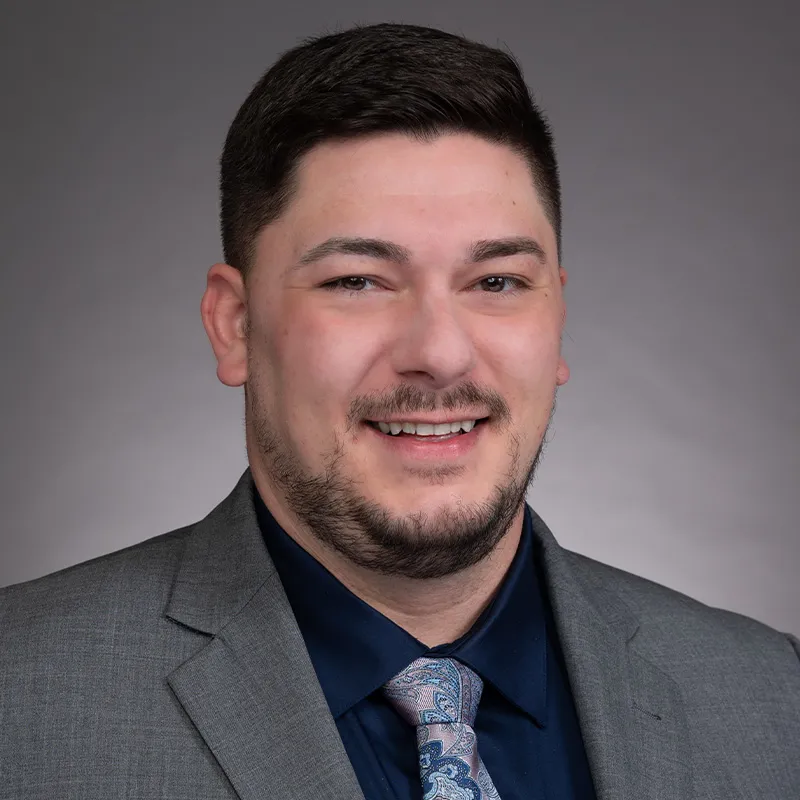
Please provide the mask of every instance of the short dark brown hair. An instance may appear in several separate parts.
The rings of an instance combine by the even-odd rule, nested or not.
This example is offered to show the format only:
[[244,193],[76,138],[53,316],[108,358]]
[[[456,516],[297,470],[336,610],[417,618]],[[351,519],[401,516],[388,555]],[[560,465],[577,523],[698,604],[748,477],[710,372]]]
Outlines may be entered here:
[[558,170],[550,128],[525,83],[517,62],[511,54],[441,30],[411,25],[382,23],[312,38],[283,54],[257,83],[237,113],[228,132],[220,162],[221,224],[224,259],[247,277],[254,259],[255,241],[262,228],[279,217],[291,200],[299,159],[319,143],[385,133],[405,133],[426,142],[444,133],[466,132],[512,148],[528,162],[535,185],[561,252],[561,203]]

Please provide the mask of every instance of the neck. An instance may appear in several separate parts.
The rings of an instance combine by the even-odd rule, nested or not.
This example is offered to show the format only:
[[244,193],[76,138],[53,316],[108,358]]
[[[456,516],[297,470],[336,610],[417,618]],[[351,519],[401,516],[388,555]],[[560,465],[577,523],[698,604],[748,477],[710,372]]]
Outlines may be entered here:
[[397,575],[386,575],[353,564],[334,549],[324,544],[291,513],[276,495],[269,483],[253,469],[253,477],[260,495],[278,524],[304,549],[358,597],[429,647],[452,642],[467,633],[496,594],[515,556],[521,536],[525,509],[523,504],[515,516],[506,534],[491,554],[480,562],[453,575],[430,579],[418,579]]
[[452,642],[467,633],[495,596],[514,558],[522,532],[524,507],[515,519],[507,533],[492,553],[480,563],[458,573],[440,578],[420,580],[398,576],[377,574],[351,565],[327,563],[325,557],[309,551],[333,574],[355,594],[417,639],[429,647]]

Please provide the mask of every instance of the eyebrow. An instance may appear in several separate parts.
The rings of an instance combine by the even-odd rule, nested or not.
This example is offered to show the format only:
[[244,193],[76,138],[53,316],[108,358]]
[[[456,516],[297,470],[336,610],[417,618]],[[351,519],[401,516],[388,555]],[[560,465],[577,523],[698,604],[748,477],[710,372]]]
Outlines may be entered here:
[[[322,260],[331,255],[338,254],[363,256],[407,266],[411,260],[411,252],[405,247],[383,239],[356,237],[333,237],[306,251],[290,271],[304,267]],[[477,263],[522,254],[532,255],[542,264],[546,264],[546,253],[537,241],[529,237],[515,236],[473,242],[468,250],[467,263]]]

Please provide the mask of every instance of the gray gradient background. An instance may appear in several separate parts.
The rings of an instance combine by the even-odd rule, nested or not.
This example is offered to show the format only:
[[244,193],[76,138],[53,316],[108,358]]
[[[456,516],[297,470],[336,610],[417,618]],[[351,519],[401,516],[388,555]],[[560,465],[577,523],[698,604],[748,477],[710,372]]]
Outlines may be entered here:
[[30,2],[2,6],[2,199],[3,287],[0,311],[3,379],[0,584],[21,582],[198,520],[229,492],[244,466],[243,393],[220,385],[198,310],[208,267],[219,258],[217,160],[228,125],[252,85],[278,54],[307,36],[359,22],[393,20],[437,26],[512,49],[554,126],[564,185],[564,262],[570,273],[566,351],[573,378],[561,391],[550,444],[529,498],[563,545],[786,630],[800,632],[799,438],[798,211],[800,116],[798,105],[800,4],[793,2],[467,2],[225,3],[207,1],[190,3]]

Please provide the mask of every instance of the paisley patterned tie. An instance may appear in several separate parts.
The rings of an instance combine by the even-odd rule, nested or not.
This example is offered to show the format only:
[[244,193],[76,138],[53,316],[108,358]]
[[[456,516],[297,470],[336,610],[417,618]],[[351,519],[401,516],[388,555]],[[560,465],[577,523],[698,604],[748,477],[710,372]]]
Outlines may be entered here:
[[476,736],[473,726],[483,687],[482,679],[469,668],[451,658],[423,658],[416,660],[384,685],[384,692],[403,718],[416,727],[424,800],[499,800],[499,796],[477,752]]

